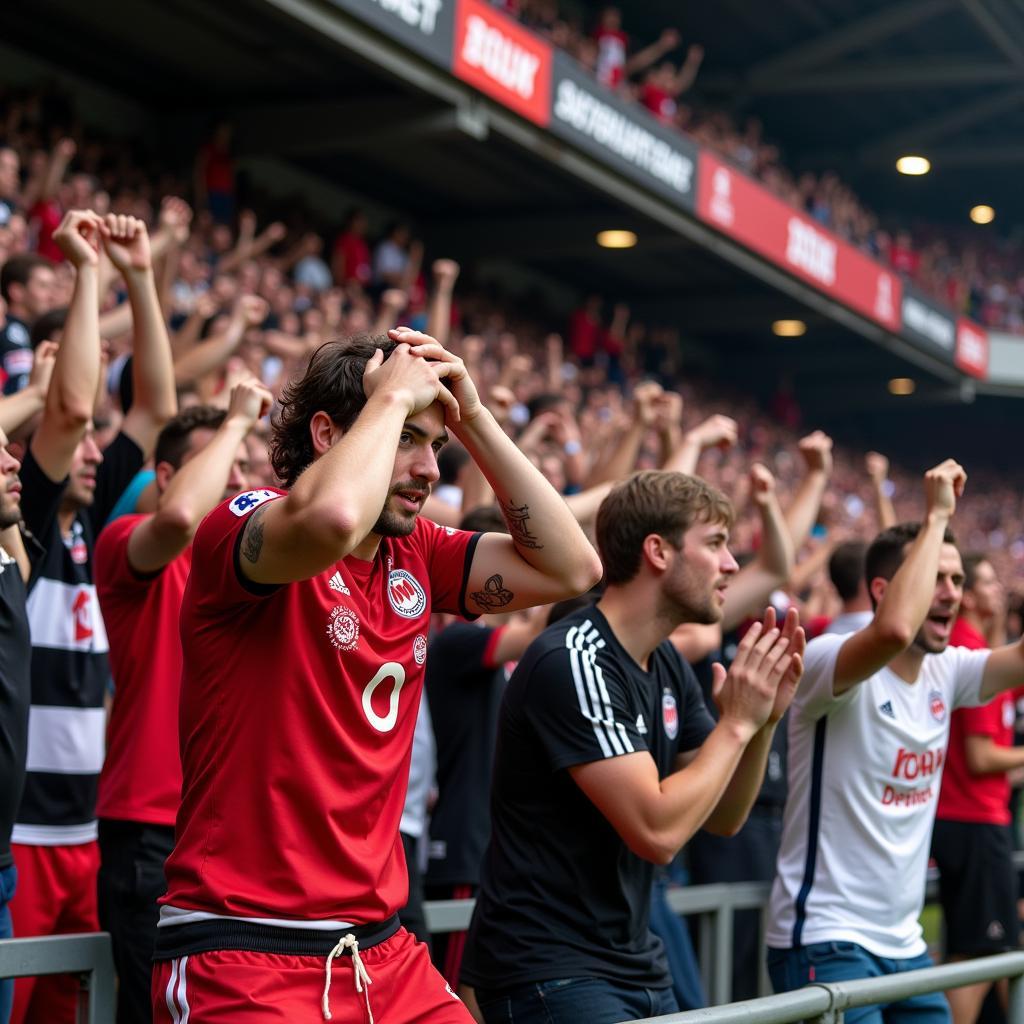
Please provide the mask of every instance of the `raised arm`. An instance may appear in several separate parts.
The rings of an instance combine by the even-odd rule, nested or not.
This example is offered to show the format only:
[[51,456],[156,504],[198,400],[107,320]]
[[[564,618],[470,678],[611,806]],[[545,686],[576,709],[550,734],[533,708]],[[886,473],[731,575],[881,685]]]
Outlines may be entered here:
[[132,366],[133,402],[124,419],[123,432],[137,444],[147,458],[151,455],[159,431],[177,410],[171,349],[154,279],[148,233],[144,223],[136,218],[110,214],[106,219],[105,249],[111,261],[125,279],[134,323],[134,342]]
[[794,562],[794,549],[777,496],[774,477],[764,465],[755,462],[750,471],[751,497],[757,508],[761,522],[761,544],[756,558],[733,577],[726,592],[721,625],[722,631],[729,631],[763,607],[775,589],[784,584],[792,571]]
[[[787,621],[787,633],[774,628],[774,614],[769,612],[764,624],[756,622],[744,638],[727,674],[719,665],[715,671],[715,698],[722,712],[718,723],[696,753],[683,757],[684,767],[659,780],[657,764],[646,750],[569,768],[574,780],[636,855],[658,864],[668,864],[692,835],[709,821],[719,832],[735,832],[745,819],[758,787],[751,782],[762,778],[771,730],[788,705],[802,672],[802,632]],[[769,734],[765,741],[757,735],[763,730]],[[752,744],[755,748],[749,756],[745,753]]]
[[832,439],[821,431],[816,431],[800,440],[798,448],[805,465],[805,474],[795,495],[786,512],[786,522],[795,551],[799,549],[809,535],[816,521],[832,470]]
[[127,556],[132,569],[139,573],[151,573],[159,571],[185,550],[204,516],[222,500],[239,447],[256,422],[269,411],[273,397],[254,377],[233,387],[226,417],[208,444],[177,470],[161,495],[157,511],[138,525],[130,536],[127,547]]
[[437,361],[448,369],[447,379],[461,411],[461,419],[449,426],[480,467],[491,486],[508,524],[510,535],[485,534],[476,547],[467,588],[467,605],[472,610],[483,612],[502,611],[561,600],[585,592],[597,582],[602,573],[601,562],[559,494],[499,426],[480,399],[462,361],[425,335],[402,328],[390,333],[397,341],[414,341],[413,353]]
[[720,414],[714,414],[703,421],[684,435],[681,443],[665,462],[663,470],[681,472],[690,475],[695,475],[701,454],[710,448],[717,446],[724,449],[729,448],[736,444],[738,437],[738,425],[735,420]]
[[865,457],[865,466],[871,483],[876,512],[880,529],[885,529],[896,524],[897,518],[893,504],[888,492],[889,484],[888,475],[890,463],[887,457],[877,452],[869,452]]
[[459,264],[452,259],[438,259],[433,262],[434,287],[429,306],[427,333],[437,339],[440,344],[447,347],[451,329],[451,314],[453,290],[460,270]]
[[907,555],[880,597],[874,618],[865,628],[851,635],[837,653],[832,692],[837,696],[877,672],[911,644],[925,620],[934,597],[943,538],[966,480],[966,473],[954,460],[948,460],[925,474],[927,511],[919,533],[910,546]]
[[105,228],[99,216],[90,211],[70,211],[52,236],[76,270],[75,282],[63,333],[63,339],[56,357],[40,424],[30,443],[30,449],[39,466],[52,481],[60,481],[68,474],[76,447],[84,435],[91,419],[100,373],[100,342],[98,312],[98,267],[101,238]]
[[180,387],[188,384],[223,366],[241,343],[247,329],[262,324],[267,317],[268,303],[259,296],[247,295],[239,297],[225,331],[196,345],[174,361],[173,367],[175,384]]
[[44,408],[58,348],[56,343],[44,340],[35,350],[28,385],[12,395],[0,396],[0,430],[9,438],[16,439],[19,431],[28,425],[30,420]]
[[679,45],[680,36],[677,30],[670,28],[663,30],[658,40],[637,51],[628,58],[625,65],[626,76],[635,74],[646,69],[655,63],[665,55]]

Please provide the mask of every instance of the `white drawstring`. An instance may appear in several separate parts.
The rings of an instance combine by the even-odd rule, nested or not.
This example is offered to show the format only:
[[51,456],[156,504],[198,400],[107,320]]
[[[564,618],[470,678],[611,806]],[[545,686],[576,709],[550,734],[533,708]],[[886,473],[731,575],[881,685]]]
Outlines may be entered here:
[[375,1024],[369,1000],[368,987],[372,982],[362,962],[358,948],[358,941],[353,934],[349,933],[342,937],[328,955],[326,959],[326,978],[324,991],[322,999],[322,1013],[325,1020],[332,1020],[329,1001],[329,992],[332,976],[332,963],[334,958],[343,955],[346,949],[350,949],[353,964],[355,988],[358,993],[364,994],[369,1024]]

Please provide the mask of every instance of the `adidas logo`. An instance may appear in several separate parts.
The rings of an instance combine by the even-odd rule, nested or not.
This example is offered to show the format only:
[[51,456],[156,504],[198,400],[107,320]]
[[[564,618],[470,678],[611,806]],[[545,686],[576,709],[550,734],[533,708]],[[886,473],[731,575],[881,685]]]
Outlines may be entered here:
[[884,715],[894,720],[895,720],[895,714],[891,702],[888,700],[879,706],[879,711]]
[[330,579],[329,584],[330,589],[343,594],[351,596],[349,588],[345,584],[341,575],[340,571],[336,571]]
[[636,729],[639,734],[647,734],[647,728],[642,714],[639,714],[636,720]]

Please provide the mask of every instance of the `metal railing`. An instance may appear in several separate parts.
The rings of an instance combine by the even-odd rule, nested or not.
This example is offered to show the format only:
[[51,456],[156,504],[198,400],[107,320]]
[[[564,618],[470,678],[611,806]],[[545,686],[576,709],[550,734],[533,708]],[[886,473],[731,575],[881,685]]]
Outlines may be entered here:
[[627,1024],[792,1024],[797,1021],[809,1020],[819,1024],[841,1024],[846,1010],[866,1006],[885,1005],[925,994],[1005,978],[1011,978],[1007,1016],[1008,1024],[1024,1024],[1024,951],[986,957],[971,961],[934,967],[881,977],[829,983],[815,983],[793,992],[726,1005],[632,1021]]
[[94,933],[0,940],[0,978],[63,974],[78,974],[80,987],[78,1021],[82,1024],[112,1024],[115,1018],[115,971],[112,957],[110,936],[106,933]]

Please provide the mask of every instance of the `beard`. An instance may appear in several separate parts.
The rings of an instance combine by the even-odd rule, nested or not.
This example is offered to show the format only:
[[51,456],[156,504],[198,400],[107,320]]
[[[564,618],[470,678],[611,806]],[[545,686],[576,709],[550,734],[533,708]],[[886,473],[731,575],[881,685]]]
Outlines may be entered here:
[[403,509],[395,509],[392,504],[393,496],[400,491],[409,491],[422,492],[429,489],[414,481],[405,481],[393,487],[389,491],[387,499],[375,524],[372,532],[380,536],[391,537],[403,537],[408,536],[414,531],[419,512],[413,512]]
[[949,638],[935,639],[931,639],[926,633],[926,624],[921,627],[913,641],[912,646],[916,648],[924,654],[940,654],[949,646]]
[[723,610],[716,598],[714,591],[709,592],[684,571],[666,581],[662,591],[663,606],[669,617],[678,623],[688,623],[702,625],[710,625],[718,623],[722,619]]
[[20,507],[16,503],[0,500],[0,530],[5,530],[20,523],[22,519]]

